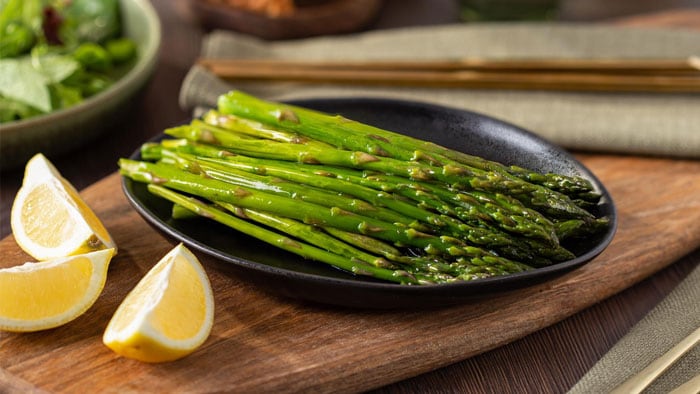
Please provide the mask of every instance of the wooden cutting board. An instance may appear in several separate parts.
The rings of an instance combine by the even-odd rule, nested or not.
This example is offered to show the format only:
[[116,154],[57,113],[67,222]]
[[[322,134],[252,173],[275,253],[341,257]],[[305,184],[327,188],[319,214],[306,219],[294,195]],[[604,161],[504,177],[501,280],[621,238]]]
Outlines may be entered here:
[[[215,291],[216,313],[212,335],[202,347],[187,358],[167,364],[145,364],[118,357],[101,343],[101,335],[118,304],[148,269],[173,246],[173,242],[153,231],[127,203],[121,191],[119,175],[114,174],[83,191],[83,195],[109,228],[120,248],[120,254],[113,259],[104,293],[87,313],[67,325],[43,332],[24,334],[0,332],[0,392],[46,391],[51,392],[195,392],[358,391],[374,388],[445,366],[507,343],[559,321],[642,280],[700,246],[700,161],[690,161],[580,154],[579,158],[601,179],[611,193],[619,211],[619,230],[610,247],[594,261],[555,280],[481,301],[433,310],[411,311],[357,310],[305,303],[266,294],[227,271],[226,266],[201,255]],[[10,237],[0,241],[1,267],[8,267],[29,260]]]

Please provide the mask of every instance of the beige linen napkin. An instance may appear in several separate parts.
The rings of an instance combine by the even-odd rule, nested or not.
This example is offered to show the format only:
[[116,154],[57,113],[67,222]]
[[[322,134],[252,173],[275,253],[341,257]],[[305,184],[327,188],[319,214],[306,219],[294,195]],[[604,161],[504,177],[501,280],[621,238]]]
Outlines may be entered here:
[[[185,109],[200,105],[214,105],[217,95],[234,87],[273,100],[354,96],[396,98],[428,102],[480,112],[524,127],[567,149],[606,152],[616,152],[700,158],[700,94],[581,93],[565,92],[368,87],[328,85],[303,85],[291,83],[246,83],[226,84],[201,68],[194,66],[182,85],[180,103]],[[207,57],[313,59],[425,59],[471,57],[500,58],[514,57],[523,58],[553,57],[568,58],[681,58],[700,53],[700,32],[684,30],[649,30],[596,25],[523,23],[519,24],[467,24],[374,31],[353,35],[270,42],[230,32],[214,32],[205,38],[201,55]]]
[[[622,383],[631,376],[637,373],[666,352],[700,326],[700,265],[669,294],[669,295],[635,326],[605,355],[593,367],[571,390],[569,394],[605,393]],[[700,346],[696,346],[671,366],[657,379],[648,386],[644,393],[668,393],[691,378],[700,374]],[[700,387],[695,389],[700,393]]]

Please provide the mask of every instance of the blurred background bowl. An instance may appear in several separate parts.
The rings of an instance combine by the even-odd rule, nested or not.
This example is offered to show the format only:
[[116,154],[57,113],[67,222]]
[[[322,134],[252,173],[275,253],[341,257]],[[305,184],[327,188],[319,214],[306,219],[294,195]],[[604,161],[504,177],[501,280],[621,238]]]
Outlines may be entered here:
[[161,28],[159,18],[148,0],[120,0],[123,33],[134,40],[138,46],[138,59],[132,69],[109,88],[72,107],[32,118],[0,125],[0,169],[7,169],[23,165],[34,154],[40,152],[49,155],[65,153],[90,141],[109,128],[111,124],[128,110],[130,99],[139,92],[154,72],[161,39]]
[[[283,1],[279,3],[293,3],[293,8],[269,2],[263,6],[261,2],[236,0],[188,0],[189,12],[203,26],[208,29],[223,29],[236,31],[269,40],[301,38],[314,36],[349,33],[363,29],[376,19],[383,5],[383,0],[307,0]],[[245,2],[248,6],[236,5]]]

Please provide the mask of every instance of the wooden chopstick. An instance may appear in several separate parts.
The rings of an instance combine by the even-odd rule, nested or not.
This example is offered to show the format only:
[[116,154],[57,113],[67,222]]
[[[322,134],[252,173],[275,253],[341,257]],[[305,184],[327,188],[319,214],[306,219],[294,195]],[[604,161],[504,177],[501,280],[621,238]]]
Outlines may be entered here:
[[670,74],[681,73],[700,73],[700,57],[692,56],[685,59],[613,59],[609,58],[591,59],[481,59],[477,58],[446,60],[301,60],[275,59],[228,59],[200,58],[197,63],[214,71],[223,72],[232,68],[310,69],[359,70],[416,71],[497,71],[520,72],[544,71],[557,72],[636,73]]
[[640,393],[670,366],[698,343],[700,343],[700,328],[698,328],[663,355],[651,363],[638,373],[613,390],[610,394],[627,394]]
[[459,88],[488,89],[569,90],[585,91],[658,92],[700,92],[700,58],[690,58],[683,60],[565,60],[561,59],[504,61],[471,60],[422,62],[386,61],[320,62],[265,59],[199,59],[198,64],[206,68],[219,77],[230,80],[285,81],[311,83]]

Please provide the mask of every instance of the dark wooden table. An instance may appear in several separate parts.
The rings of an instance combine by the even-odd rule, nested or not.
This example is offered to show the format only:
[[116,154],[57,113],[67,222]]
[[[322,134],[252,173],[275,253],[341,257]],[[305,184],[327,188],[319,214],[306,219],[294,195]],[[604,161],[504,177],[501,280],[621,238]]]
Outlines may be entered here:
[[[377,392],[564,392],[574,385],[601,356],[681,281],[700,261],[699,249],[676,263],[638,284],[559,323],[504,346],[441,369],[378,389]],[[79,190],[116,171],[116,160],[131,153],[141,142],[189,116],[178,107],[177,100],[182,79],[197,55],[203,31],[190,19],[183,17],[182,2],[167,0],[152,0],[162,21],[163,39],[158,67],[150,83],[134,102],[132,114],[91,144],[77,151],[51,159],[59,169]],[[375,23],[374,28],[388,28],[403,25],[455,22],[457,8],[453,2],[416,1],[409,7],[404,1],[391,1]],[[664,12],[630,17],[621,22],[619,18],[615,23],[627,23],[639,25],[679,25],[700,28],[700,12]],[[9,234],[9,209],[22,177],[22,169],[0,173],[0,239]],[[576,10],[569,10],[567,18],[576,19]],[[606,18],[601,13],[587,18]]]

